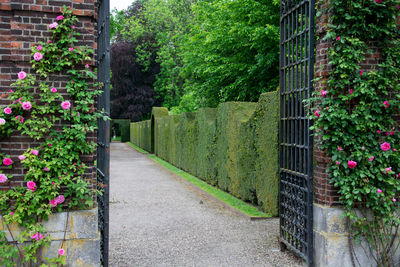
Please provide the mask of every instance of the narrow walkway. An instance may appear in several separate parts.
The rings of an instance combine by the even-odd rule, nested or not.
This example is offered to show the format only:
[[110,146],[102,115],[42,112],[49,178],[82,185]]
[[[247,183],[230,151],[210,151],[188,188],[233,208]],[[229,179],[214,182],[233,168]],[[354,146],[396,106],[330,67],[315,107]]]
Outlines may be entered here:
[[110,216],[110,266],[246,266],[302,266],[302,261],[298,259],[288,252],[283,253],[279,251],[278,234],[279,223],[278,219],[259,221],[251,221],[226,209],[222,205],[191,189],[183,183],[171,172],[135,150],[125,143],[112,143],[111,150]]

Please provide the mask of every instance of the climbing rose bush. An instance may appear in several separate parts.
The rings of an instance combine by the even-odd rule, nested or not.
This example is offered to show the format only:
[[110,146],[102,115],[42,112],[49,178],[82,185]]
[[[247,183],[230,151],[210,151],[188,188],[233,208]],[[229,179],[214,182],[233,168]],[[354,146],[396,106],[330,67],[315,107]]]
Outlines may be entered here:
[[[399,0],[374,0],[358,1],[336,0],[330,2],[329,13],[333,14],[328,26],[328,32],[325,38],[332,41],[328,53],[330,63],[329,80],[320,82],[325,85],[323,90],[314,93],[310,101],[312,105],[312,116],[317,144],[332,160],[328,167],[329,179],[340,192],[340,200],[344,207],[351,226],[352,236],[357,242],[366,240],[372,256],[379,266],[395,266],[394,248],[399,244],[394,238],[400,225],[398,200],[400,196],[400,134],[398,121],[394,115],[399,115],[399,95],[400,53]],[[365,60],[367,55],[372,55],[379,50],[380,63],[372,69],[365,69]]]
[[[79,34],[75,30],[78,19],[72,15],[71,9],[64,7],[63,11],[49,27],[51,34],[50,40],[32,45],[32,58],[31,63],[35,74],[28,74],[24,70],[17,73],[18,78],[12,85],[14,89],[9,91],[10,104],[0,111],[0,137],[7,137],[14,133],[27,136],[41,144],[27,149],[24,153],[16,158],[0,153],[2,168],[13,168],[17,162],[23,166],[25,173],[23,186],[12,187],[7,191],[0,191],[0,211],[6,225],[17,224],[24,229],[18,237],[7,227],[13,242],[8,242],[5,231],[0,231],[0,266],[15,266],[16,261],[29,267],[35,262],[41,266],[54,266],[65,265],[67,253],[62,242],[58,251],[54,251],[54,258],[37,259],[40,248],[49,246],[50,238],[41,223],[51,214],[66,209],[86,209],[93,206],[93,198],[99,191],[90,187],[84,176],[86,166],[81,160],[81,156],[93,154],[96,144],[87,137],[96,131],[98,118],[107,119],[102,113],[94,108],[96,97],[102,93],[100,84],[96,82],[97,78],[88,65],[92,62],[93,50],[77,46],[77,38]],[[61,74],[70,76],[65,89],[57,88],[52,80]],[[14,176],[0,172],[0,182],[3,186],[12,181]]]

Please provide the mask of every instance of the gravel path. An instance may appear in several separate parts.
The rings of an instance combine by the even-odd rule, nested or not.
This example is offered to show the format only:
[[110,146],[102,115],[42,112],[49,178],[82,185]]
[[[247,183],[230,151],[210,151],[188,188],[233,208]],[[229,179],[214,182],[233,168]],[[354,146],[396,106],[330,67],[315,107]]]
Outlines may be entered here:
[[278,236],[279,222],[276,218],[270,220],[252,221],[230,211],[215,201],[207,199],[206,195],[193,190],[185,184],[171,172],[125,144],[121,143],[112,143],[111,150],[110,218],[110,266],[280,266],[302,266],[303,262],[289,252],[279,252]]

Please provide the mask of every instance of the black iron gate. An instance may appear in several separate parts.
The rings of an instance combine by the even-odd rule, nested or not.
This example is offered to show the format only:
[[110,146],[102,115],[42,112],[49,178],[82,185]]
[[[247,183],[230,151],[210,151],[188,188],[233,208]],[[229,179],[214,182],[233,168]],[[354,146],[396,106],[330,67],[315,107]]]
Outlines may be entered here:
[[279,197],[280,227],[280,239],[283,246],[290,249],[307,261],[309,266],[313,266],[313,141],[312,134],[309,129],[312,123],[307,116],[304,100],[310,97],[313,89],[314,54],[314,34],[315,0],[281,0],[280,88],[281,117],[280,122],[280,192]]
[[[98,196],[98,218],[100,234],[101,263],[103,267],[108,267],[109,229],[109,162],[110,124],[108,120],[105,121],[101,119],[97,122],[99,127],[97,137],[98,146],[97,149],[97,178],[99,186],[103,189],[103,194]],[[98,75],[98,81],[103,83],[103,93],[98,100],[98,110],[104,110],[107,116],[109,116],[110,110],[110,97],[109,93],[110,85],[110,57],[109,53],[110,49],[110,19],[109,0],[100,0],[98,3],[98,16],[97,29],[98,33],[97,40],[98,49],[97,53]]]

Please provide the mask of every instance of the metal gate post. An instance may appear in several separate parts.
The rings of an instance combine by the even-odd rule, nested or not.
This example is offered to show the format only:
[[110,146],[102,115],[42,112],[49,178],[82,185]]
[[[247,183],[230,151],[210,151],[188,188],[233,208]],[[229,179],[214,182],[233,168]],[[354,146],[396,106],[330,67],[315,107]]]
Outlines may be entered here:
[[[98,196],[98,218],[100,234],[101,263],[103,267],[108,267],[109,235],[109,181],[110,137],[110,121],[101,119],[98,121],[97,144],[97,177],[98,183],[103,191],[103,194]],[[98,81],[103,83],[103,93],[98,99],[98,110],[103,110],[108,117],[110,114],[110,31],[110,13],[109,0],[99,0],[98,6],[97,37],[98,50],[97,53]]]
[[313,89],[314,59],[314,40],[315,0],[281,0],[280,68],[280,135],[279,139],[280,145],[280,171],[279,194],[280,238],[282,244],[293,251],[307,262],[309,266],[313,266],[313,138],[310,129],[312,122],[308,117],[304,101],[311,96]]

